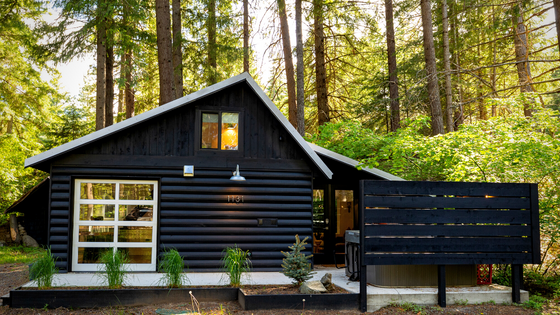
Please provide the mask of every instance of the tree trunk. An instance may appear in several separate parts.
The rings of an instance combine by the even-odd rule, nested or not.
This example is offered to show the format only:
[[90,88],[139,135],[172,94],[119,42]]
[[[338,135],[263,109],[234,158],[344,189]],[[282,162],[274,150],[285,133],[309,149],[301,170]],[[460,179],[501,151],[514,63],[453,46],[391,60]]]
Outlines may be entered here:
[[296,18],[296,43],[297,65],[296,71],[297,73],[296,86],[297,84],[297,129],[301,136],[305,136],[305,102],[304,79],[304,68],[303,51],[302,28],[302,0],[296,0],[295,10]]
[[393,5],[392,0],[385,0],[386,22],[386,29],[387,45],[388,59],[389,81],[390,105],[390,130],[393,132],[400,128],[400,109],[398,89],[398,84],[395,39],[393,16]]
[[19,230],[16,214],[12,213],[11,213],[9,217],[10,233],[11,238],[14,243],[19,244],[23,241],[22,240]]
[[113,76],[114,60],[114,52],[111,40],[108,40],[107,47],[106,70],[106,95],[105,118],[105,127],[111,126],[113,123],[113,118],[114,96],[114,80]]
[[96,85],[96,130],[104,129],[105,124],[106,93],[106,59],[107,55],[106,42],[105,0],[98,0],[97,27],[97,54]]
[[10,116],[10,117],[7,122],[7,129],[6,133],[8,134],[12,134],[13,130],[13,116]]
[[443,122],[437,73],[435,53],[433,38],[431,6],[431,0],[421,0],[424,49],[428,84],[427,85],[430,103],[432,120],[431,123],[433,135],[442,134],[444,133]]
[[125,78],[125,89],[124,91],[125,103],[126,119],[130,118],[134,116],[135,100],[134,91],[132,87],[132,55],[130,49],[125,55],[125,61],[126,69]]
[[278,7],[281,27],[281,32],[283,45],[283,49],[285,65],[285,69],[287,80],[288,103],[289,107],[289,120],[292,125],[297,129],[297,110],[296,105],[295,84],[293,63],[291,46],[287,18],[287,14],[284,0],[277,0]]
[[208,5],[208,18],[207,22],[208,42],[208,64],[210,68],[209,71],[209,83],[213,84],[217,83],[217,63],[216,40],[216,0],[209,0]]
[[158,64],[160,84],[160,106],[172,101],[174,99],[173,78],[172,49],[170,23],[170,6],[168,0],[156,0],[156,17],[158,60]]
[[446,108],[446,114],[447,132],[451,132],[454,131],[453,114],[453,107],[451,75],[450,58],[449,35],[448,11],[447,0],[443,0],[442,7],[442,14],[443,36],[443,52],[445,72],[445,76]]
[[454,52],[455,60],[457,75],[456,87],[457,95],[457,105],[454,114],[454,130],[458,130],[459,126],[464,123],[463,108],[462,88],[460,68],[459,47],[458,40],[459,42],[458,29],[458,20],[456,12],[456,6],[455,3],[452,7],[452,13],[453,19],[452,30],[454,42]]
[[[532,92],[530,66],[528,62],[528,51],[526,31],[525,24],[524,26],[523,12],[519,4],[519,6],[512,18],[513,25],[515,34],[514,39],[517,68],[521,93]],[[532,116],[531,107],[529,103],[524,103],[524,113],[526,117]]]
[[180,0],[173,0],[172,4],[173,26],[173,63],[174,69],[173,73],[174,83],[175,99],[179,98],[183,96],[183,75],[182,52],[182,40],[181,9],[181,5]]
[[559,52],[560,54],[560,0],[553,0],[555,16],[556,28],[557,32],[557,36]]
[[320,126],[330,121],[330,113],[328,105],[325,61],[324,44],[323,19],[323,0],[313,0],[314,28],[315,37],[314,42],[315,48],[316,80],[317,102],[318,109],[317,113],[318,117],[318,125]]
[[116,121],[117,123],[121,121],[122,121],[122,114],[120,114],[124,112],[124,93],[125,69],[125,62],[124,55],[121,55],[120,60],[119,82],[118,88],[117,109],[117,117]]
[[244,15],[243,26],[243,50],[244,54],[243,65],[243,71],[249,73],[249,21],[248,4],[248,0],[243,0]]

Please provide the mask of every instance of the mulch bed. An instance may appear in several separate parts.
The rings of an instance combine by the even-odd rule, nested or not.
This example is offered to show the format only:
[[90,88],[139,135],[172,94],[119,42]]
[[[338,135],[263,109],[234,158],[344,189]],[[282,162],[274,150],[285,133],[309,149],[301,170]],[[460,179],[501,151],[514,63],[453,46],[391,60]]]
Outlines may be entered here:
[[[291,285],[252,285],[250,286],[242,286],[241,289],[248,295],[261,295],[266,294],[270,295],[287,294],[302,294],[297,286]],[[345,294],[349,294],[349,292],[342,288],[335,286],[334,290],[328,292],[328,293]]]

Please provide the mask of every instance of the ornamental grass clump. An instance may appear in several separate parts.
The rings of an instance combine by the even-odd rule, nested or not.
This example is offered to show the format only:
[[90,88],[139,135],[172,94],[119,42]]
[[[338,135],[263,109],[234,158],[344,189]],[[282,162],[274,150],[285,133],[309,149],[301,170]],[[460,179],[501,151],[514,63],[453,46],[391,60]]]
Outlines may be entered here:
[[234,287],[239,287],[241,284],[241,278],[244,273],[250,271],[252,266],[249,258],[249,251],[244,251],[236,246],[234,247],[228,247],[223,251],[225,254],[222,259],[222,267],[225,272],[230,280],[230,285]]
[[127,270],[125,264],[129,264],[129,258],[124,252],[120,250],[114,251],[113,249],[109,249],[102,254],[100,258],[101,263],[100,270],[101,274],[99,275],[107,280],[108,288],[113,289],[120,288],[123,286],[126,275]]
[[311,265],[309,261],[308,261],[313,255],[306,256],[303,252],[305,249],[307,237],[302,241],[300,241],[299,236],[295,235],[296,242],[291,246],[288,247],[292,250],[289,252],[281,252],[285,257],[283,260],[282,267],[283,269],[282,273],[288,277],[292,279],[294,284],[299,286],[304,282],[312,278],[312,274],[315,274],[311,270]]
[[176,249],[171,249],[163,253],[159,268],[160,272],[164,272],[164,276],[162,280],[167,287],[172,288],[179,288],[186,283],[188,283],[188,279],[186,273],[183,272],[185,266],[183,258]]
[[52,287],[52,283],[54,276],[54,274],[58,273],[58,269],[55,266],[55,259],[52,255],[50,249],[47,250],[41,253],[38,260],[31,266],[30,272],[30,276],[34,278],[37,282],[38,288],[41,289],[48,288]]

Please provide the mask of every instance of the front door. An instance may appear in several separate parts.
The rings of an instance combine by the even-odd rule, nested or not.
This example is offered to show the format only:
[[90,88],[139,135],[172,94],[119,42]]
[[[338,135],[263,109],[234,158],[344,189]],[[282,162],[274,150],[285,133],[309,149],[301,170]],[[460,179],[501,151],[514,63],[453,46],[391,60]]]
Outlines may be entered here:
[[345,243],[344,239],[346,230],[351,230],[357,228],[357,211],[355,207],[354,194],[353,190],[334,189],[332,185],[328,185],[322,189],[314,189],[313,194],[313,245],[314,263],[323,264],[332,264],[337,263],[339,266],[344,264]]

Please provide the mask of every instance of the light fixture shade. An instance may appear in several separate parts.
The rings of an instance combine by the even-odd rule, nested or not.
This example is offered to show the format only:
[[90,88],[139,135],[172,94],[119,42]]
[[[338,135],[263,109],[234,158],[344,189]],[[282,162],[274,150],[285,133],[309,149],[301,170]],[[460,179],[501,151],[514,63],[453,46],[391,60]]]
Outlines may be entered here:
[[230,180],[235,181],[245,181],[246,179],[242,176],[240,175],[239,166],[238,164],[235,173],[234,171],[232,178],[231,176]]

